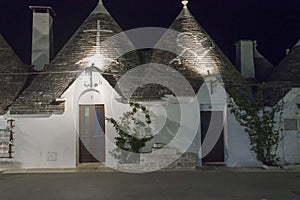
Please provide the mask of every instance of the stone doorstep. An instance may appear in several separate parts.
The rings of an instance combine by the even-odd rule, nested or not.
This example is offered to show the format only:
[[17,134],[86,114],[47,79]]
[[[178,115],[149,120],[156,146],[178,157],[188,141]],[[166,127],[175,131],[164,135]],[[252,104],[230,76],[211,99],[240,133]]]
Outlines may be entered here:
[[110,172],[117,171],[111,168],[106,166],[105,164],[101,163],[81,163],[83,164],[79,164],[76,169],[79,172],[97,171],[108,172]]

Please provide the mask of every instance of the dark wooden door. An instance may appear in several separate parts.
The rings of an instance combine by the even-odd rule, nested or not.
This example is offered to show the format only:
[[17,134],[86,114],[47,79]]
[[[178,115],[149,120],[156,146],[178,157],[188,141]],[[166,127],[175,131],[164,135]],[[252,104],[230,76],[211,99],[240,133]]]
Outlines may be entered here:
[[[202,160],[203,163],[218,162],[224,162],[224,132],[222,128],[222,132],[217,142],[213,148],[210,152],[210,153],[205,156]],[[202,144],[207,133],[211,120],[212,112],[208,111],[203,111],[205,112],[201,112],[201,138]],[[223,112],[214,112],[214,118],[211,125],[213,131],[215,125],[215,127],[223,127]],[[220,130],[215,130],[218,131]]]
[[79,163],[97,162],[105,162],[105,124],[104,105],[85,105],[80,107],[80,125],[79,130],[80,128],[79,139]]

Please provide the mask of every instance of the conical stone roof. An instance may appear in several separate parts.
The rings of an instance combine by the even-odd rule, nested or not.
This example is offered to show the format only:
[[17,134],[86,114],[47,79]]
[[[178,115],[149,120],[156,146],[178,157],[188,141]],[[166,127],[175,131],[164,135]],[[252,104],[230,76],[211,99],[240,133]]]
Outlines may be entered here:
[[[190,12],[187,7],[187,1],[183,1],[184,5],[183,9],[177,18],[171,25],[169,29],[157,44],[155,52],[153,54],[153,62],[164,64],[176,69],[178,71],[187,79],[193,88],[195,93],[197,93],[203,82],[203,77],[210,75],[214,75],[222,79],[226,90],[232,97],[242,95],[244,92],[250,95],[250,88],[246,80],[241,75],[207,33],[198,23],[197,21]],[[184,95],[185,88],[181,88],[183,95]],[[168,49],[167,51],[160,49]]]
[[296,44],[289,52],[285,57],[275,69],[270,77],[270,79],[267,83],[265,89],[265,95],[268,100],[270,105],[274,105],[280,101],[292,88],[296,87],[300,87],[300,39]]
[[22,62],[7,43],[0,33],[0,113],[1,115],[5,113],[9,107],[17,97],[25,85],[27,78],[27,74],[29,67]]
[[[135,66],[139,63],[137,54],[133,52],[121,55],[125,51],[135,49],[130,41],[106,9],[101,0],[98,5],[78,29],[76,32],[54,59],[31,84],[21,95],[11,109],[11,114],[31,114],[60,113],[64,111],[64,105],[61,104],[57,105],[56,99],[62,95],[74,81],[80,72],[93,64],[103,72],[108,73],[105,77],[113,87],[122,73]],[[110,39],[111,37],[117,35],[117,39]]]
[[273,73],[271,77],[272,82],[273,81],[282,81],[289,82],[292,84],[296,85],[300,85],[300,39],[276,68]]

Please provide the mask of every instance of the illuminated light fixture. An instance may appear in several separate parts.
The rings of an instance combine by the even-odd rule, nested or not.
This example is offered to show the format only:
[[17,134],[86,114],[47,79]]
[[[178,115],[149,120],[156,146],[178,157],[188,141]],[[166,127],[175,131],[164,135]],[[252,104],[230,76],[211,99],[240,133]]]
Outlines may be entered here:
[[62,102],[66,101],[66,98],[56,98],[55,101],[58,102]]
[[210,67],[201,66],[201,67],[194,68],[202,75],[200,76],[206,76],[204,77],[208,76],[212,76],[216,73],[215,72],[214,68]]
[[96,67],[100,69],[103,67],[103,60],[104,60],[103,56],[99,53],[95,54],[94,56],[88,57],[85,59],[87,63],[86,62],[87,66],[91,66]]
[[93,56],[87,57],[77,62],[76,64],[80,65],[89,66],[98,67],[96,68],[100,69],[102,68],[104,63],[103,62],[104,59],[102,55],[98,53],[94,55]]
[[185,9],[187,9],[187,6],[188,2],[189,1],[185,0],[181,2],[183,3],[181,4],[183,4]]

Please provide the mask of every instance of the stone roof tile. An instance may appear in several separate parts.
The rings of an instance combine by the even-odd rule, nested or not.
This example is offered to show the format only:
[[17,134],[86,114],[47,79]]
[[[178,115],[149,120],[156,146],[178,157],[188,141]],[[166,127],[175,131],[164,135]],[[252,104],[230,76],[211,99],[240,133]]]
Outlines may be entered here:
[[157,49],[162,49],[166,48],[172,51],[173,53],[161,50],[155,51],[152,58],[154,63],[160,63],[171,66],[181,72],[183,76],[185,76],[192,86],[196,94],[203,83],[203,78],[209,75],[214,75],[222,78],[226,91],[233,97],[241,95],[244,91],[246,95],[250,95],[251,89],[248,83],[231,63],[229,60],[208,34],[201,26],[185,6],[179,15],[170,27],[171,30],[166,32],[156,46]]
[[300,85],[300,39],[296,45],[295,45],[281,62],[276,68],[273,73],[270,79],[272,81],[287,81],[291,82],[296,85]]
[[4,114],[8,109],[8,108],[13,102],[17,97],[24,87],[27,79],[27,74],[29,67],[22,62],[7,43],[0,33],[0,98],[0,114]]
[[[126,56],[119,57],[118,47],[122,53],[122,49],[133,49],[133,46],[130,41],[112,17],[105,8],[101,0],[95,9],[83,23],[46,69],[43,70],[34,80],[11,107],[11,114],[30,114],[51,113],[56,112],[60,113],[63,108],[63,105],[50,105],[63,94],[85,68],[90,67],[92,63],[106,73],[110,73],[113,71],[123,72],[128,70],[123,67],[132,68],[139,63],[137,54],[127,53],[131,56]],[[111,75],[108,80],[111,85],[115,84],[119,76]],[[111,39],[111,36],[119,35],[117,39]],[[99,63],[99,56],[101,56],[101,63]]]

